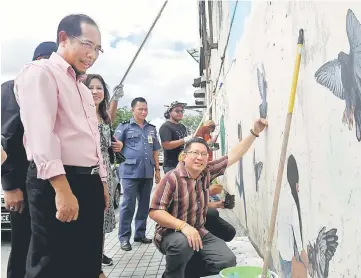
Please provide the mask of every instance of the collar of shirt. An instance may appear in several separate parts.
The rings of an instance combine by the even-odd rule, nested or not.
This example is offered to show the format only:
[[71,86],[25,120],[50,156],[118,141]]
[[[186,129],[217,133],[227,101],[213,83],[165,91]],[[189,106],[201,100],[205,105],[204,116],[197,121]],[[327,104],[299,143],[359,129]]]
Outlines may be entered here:
[[79,82],[83,82],[86,78],[86,74],[82,74],[77,77],[75,72],[71,65],[67,62],[66,62],[64,58],[55,52],[53,52],[50,57],[49,60],[50,60],[55,63],[65,72],[70,74],[74,79],[75,80]]
[[[137,124],[138,125],[134,118],[135,117],[132,117],[129,122],[131,124]],[[144,122],[143,126],[146,126],[148,123],[145,119]]]
[[[184,162],[179,162],[177,166],[177,167],[179,170],[180,177],[185,178],[193,179],[189,176],[189,175],[186,169]],[[205,176],[207,169],[207,168],[204,170],[203,170],[197,179],[195,179],[197,182]]]

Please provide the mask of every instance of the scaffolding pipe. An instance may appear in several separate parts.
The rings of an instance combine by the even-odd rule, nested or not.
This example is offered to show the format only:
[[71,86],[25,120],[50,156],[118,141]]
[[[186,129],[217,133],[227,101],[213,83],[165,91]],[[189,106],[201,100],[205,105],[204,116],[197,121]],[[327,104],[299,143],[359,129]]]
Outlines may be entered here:
[[139,54],[146,42],[156,24],[160,17],[164,9],[168,2],[168,1],[169,0],[165,1],[162,7],[154,21],[149,30],[147,34],[139,48],[134,57],[128,68],[119,84],[115,87],[120,87],[123,83],[126,78]]

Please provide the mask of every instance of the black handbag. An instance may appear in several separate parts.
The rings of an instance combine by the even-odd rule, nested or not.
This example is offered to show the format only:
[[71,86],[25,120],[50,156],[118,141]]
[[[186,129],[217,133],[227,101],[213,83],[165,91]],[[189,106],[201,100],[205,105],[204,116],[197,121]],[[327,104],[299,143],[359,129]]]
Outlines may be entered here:
[[[112,164],[117,163],[115,164],[120,164],[124,162],[126,159],[124,155],[122,153],[118,152],[114,152],[111,146],[108,149],[109,157],[111,165]],[[109,125],[110,128],[111,142],[116,142],[113,131],[111,125]]]

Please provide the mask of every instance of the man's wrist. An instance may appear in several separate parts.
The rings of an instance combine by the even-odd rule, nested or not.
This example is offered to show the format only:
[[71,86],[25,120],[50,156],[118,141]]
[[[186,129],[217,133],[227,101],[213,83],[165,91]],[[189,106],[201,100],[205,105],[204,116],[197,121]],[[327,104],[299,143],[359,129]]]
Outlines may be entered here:
[[259,137],[259,133],[255,132],[252,128],[250,131],[250,132],[253,136],[258,137]]
[[55,192],[62,192],[71,190],[69,183],[65,175],[57,175],[59,176],[55,176],[49,179],[49,181],[52,186],[53,187]]

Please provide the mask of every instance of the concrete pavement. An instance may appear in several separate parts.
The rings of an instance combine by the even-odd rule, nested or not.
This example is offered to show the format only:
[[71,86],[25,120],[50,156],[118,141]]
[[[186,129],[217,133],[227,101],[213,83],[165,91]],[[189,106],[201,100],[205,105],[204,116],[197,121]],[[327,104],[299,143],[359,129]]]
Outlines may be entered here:
[[[161,277],[165,267],[165,257],[155,248],[154,244],[146,244],[135,243],[131,240],[133,250],[126,252],[121,249],[117,236],[118,230],[118,223],[116,229],[111,233],[106,235],[105,246],[105,254],[109,257],[113,258],[114,263],[113,266],[104,267],[103,269],[108,278],[121,277],[127,277],[134,278],[139,277],[148,278]],[[236,229],[237,233],[235,239],[228,244],[231,249],[237,256],[237,265],[255,265],[262,266],[263,261],[258,255],[249,241],[244,230],[240,224],[234,212],[230,210],[220,210],[220,216],[233,225]],[[1,260],[1,277],[6,277],[6,269],[7,261],[10,250],[10,236],[2,233]],[[147,231],[147,237],[152,238],[154,234],[155,222],[148,218]],[[117,222],[119,219],[119,213],[117,209]],[[133,228],[134,231],[134,223]]]

